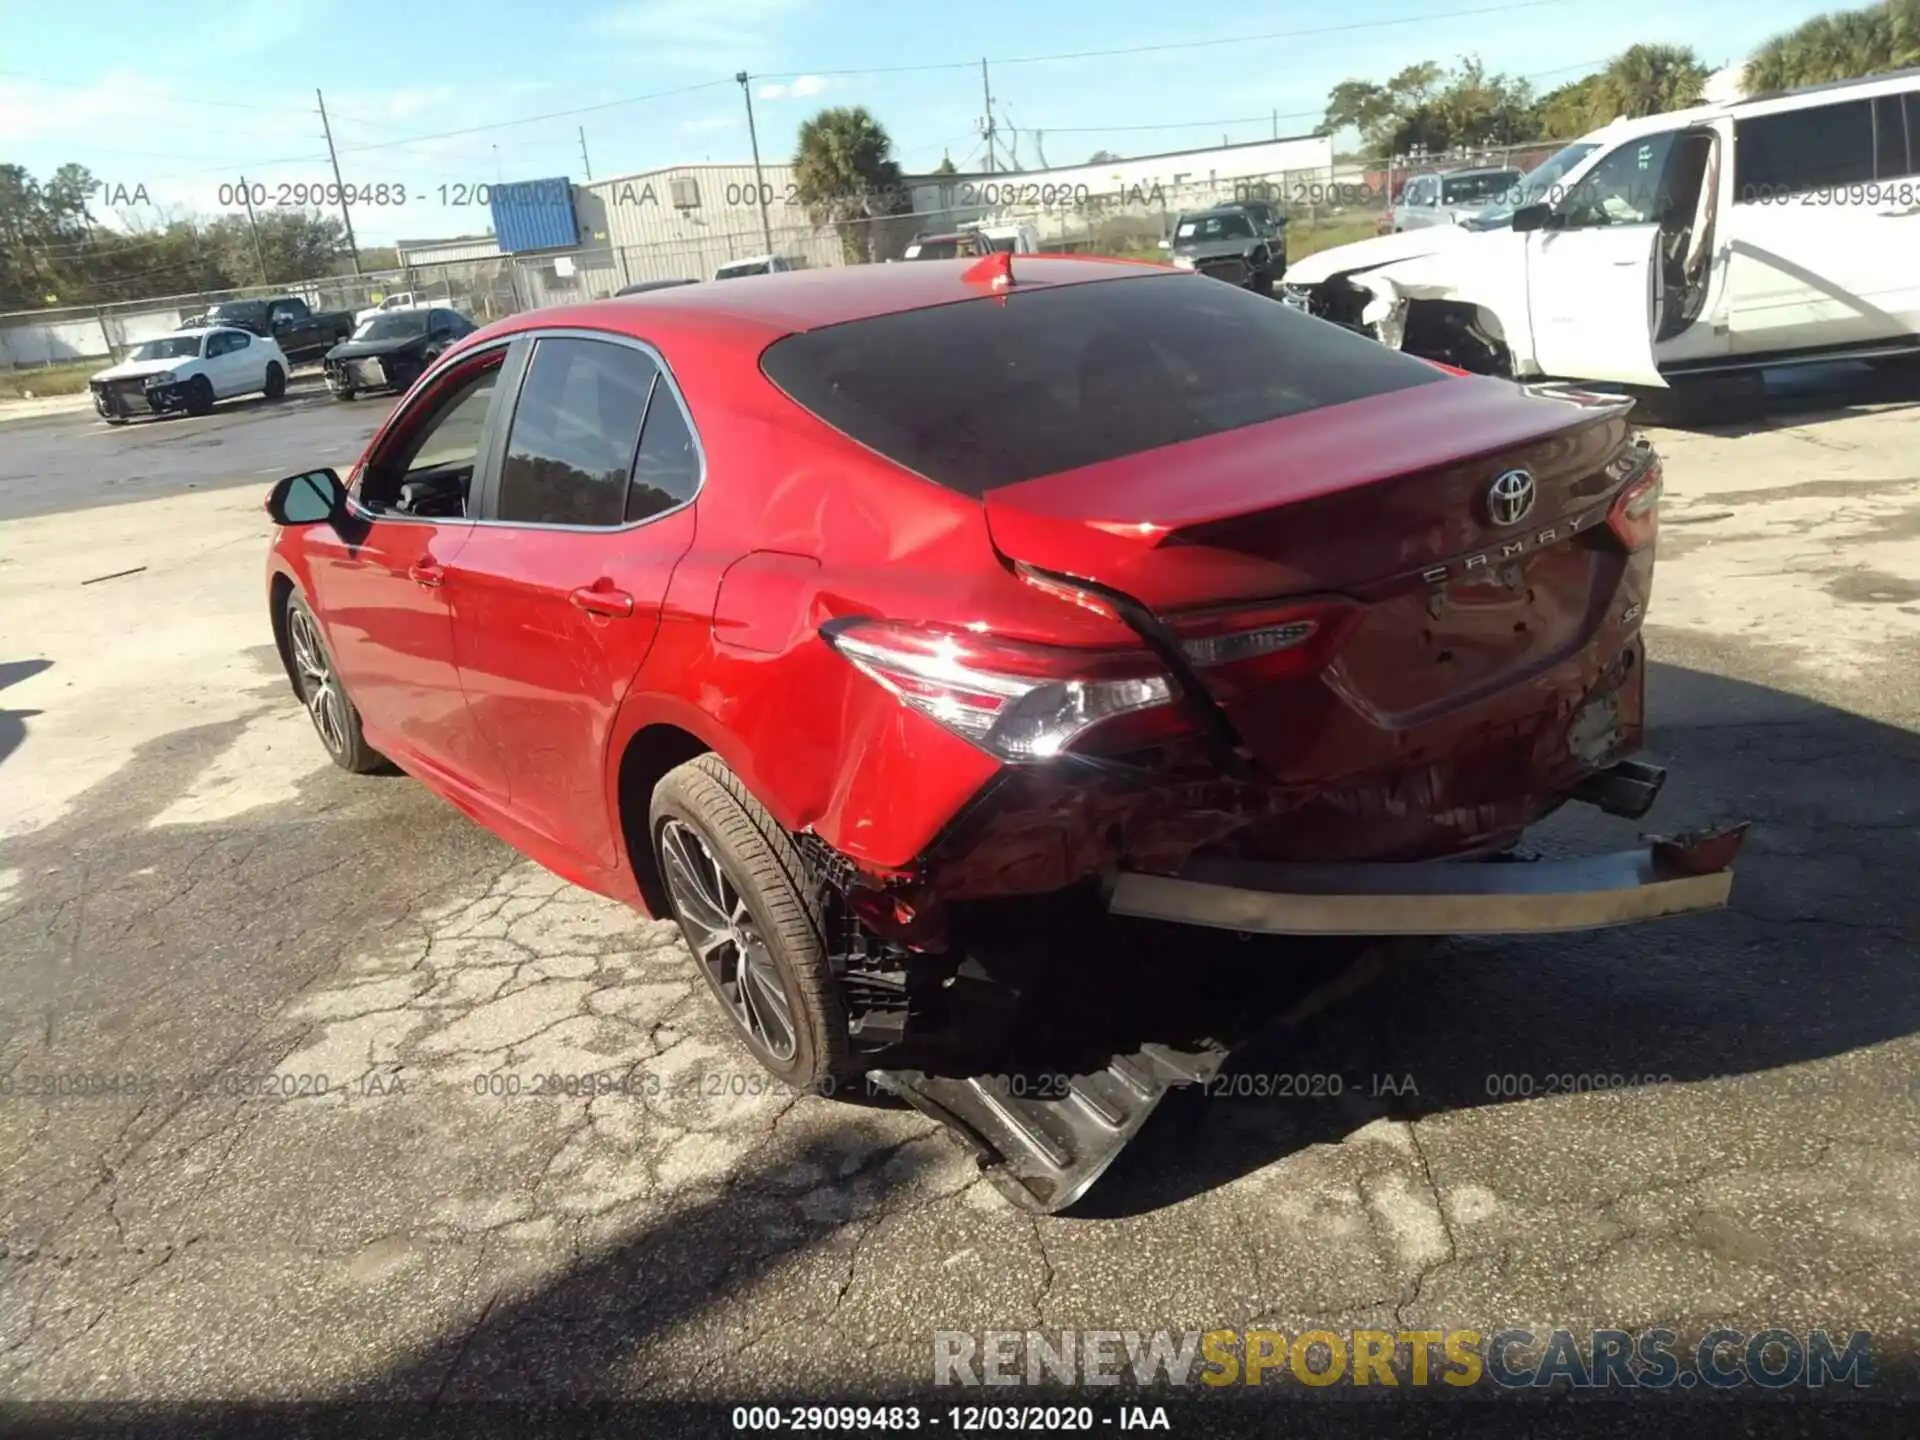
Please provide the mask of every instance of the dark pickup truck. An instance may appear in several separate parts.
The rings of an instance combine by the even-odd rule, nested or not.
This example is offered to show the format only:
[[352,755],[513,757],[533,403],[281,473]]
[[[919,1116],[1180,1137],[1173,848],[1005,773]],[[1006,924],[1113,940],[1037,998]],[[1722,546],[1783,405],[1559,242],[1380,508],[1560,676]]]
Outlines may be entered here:
[[304,300],[290,295],[277,298],[232,300],[215,305],[187,325],[230,325],[273,338],[291,363],[321,360],[329,350],[349,337],[355,327],[355,316],[351,311],[311,312]]

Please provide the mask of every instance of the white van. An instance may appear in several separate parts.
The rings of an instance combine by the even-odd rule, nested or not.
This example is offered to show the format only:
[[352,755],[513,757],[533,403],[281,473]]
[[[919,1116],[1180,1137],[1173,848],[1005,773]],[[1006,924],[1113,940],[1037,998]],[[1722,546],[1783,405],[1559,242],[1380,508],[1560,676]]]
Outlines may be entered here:
[[1671,387],[1696,377],[1839,357],[1920,356],[1920,69],[1616,122],[1562,149],[1521,180],[1510,197],[1456,226],[1424,228],[1323,251],[1294,262],[1286,278],[1285,302],[1427,357],[1485,373]]

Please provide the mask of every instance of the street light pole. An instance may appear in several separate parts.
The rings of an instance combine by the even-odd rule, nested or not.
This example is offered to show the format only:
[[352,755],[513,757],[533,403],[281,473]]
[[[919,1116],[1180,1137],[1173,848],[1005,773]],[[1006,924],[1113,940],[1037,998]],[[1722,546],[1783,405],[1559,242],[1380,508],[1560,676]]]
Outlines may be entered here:
[[746,110],[753,160],[757,198],[762,224],[764,244],[769,255],[773,253],[766,191],[757,144],[757,136],[752,107],[748,73],[743,70],[735,76],[742,89]]

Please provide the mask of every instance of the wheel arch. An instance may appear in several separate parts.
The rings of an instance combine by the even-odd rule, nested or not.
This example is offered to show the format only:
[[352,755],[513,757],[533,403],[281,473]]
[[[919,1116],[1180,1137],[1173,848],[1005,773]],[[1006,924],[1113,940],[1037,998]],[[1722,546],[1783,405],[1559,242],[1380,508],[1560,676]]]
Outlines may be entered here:
[[299,590],[293,577],[284,570],[276,569],[271,574],[269,588],[270,622],[275,645],[291,687],[297,699],[300,694],[298,679],[292,655],[287,623],[288,601]]
[[648,821],[653,793],[662,778],[678,766],[716,748],[680,725],[662,721],[643,725],[627,739],[614,772],[616,819],[632,875],[648,914],[661,918],[671,913],[656,862]]

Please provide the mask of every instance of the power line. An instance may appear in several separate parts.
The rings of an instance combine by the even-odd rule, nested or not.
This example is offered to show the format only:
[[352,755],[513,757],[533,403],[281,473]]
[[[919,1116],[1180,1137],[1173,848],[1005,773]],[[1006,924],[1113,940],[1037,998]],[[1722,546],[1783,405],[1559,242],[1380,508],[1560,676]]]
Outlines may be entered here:
[[[1326,111],[1322,108],[1308,111],[1275,113],[1271,110],[1260,114],[1233,118],[1196,121],[1141,124],[1137,123],[1107,125],[1053,126],[1035,127],[1049,133],[1091,133],[1170,130],[1250,124],[1267,124],[1275,120],[1289,120],[1322,117]],[[1604,58],[1511,77],[1521,81],[1530,81],[1600,66],[1607,62]]]
[[[1573,4],[1583,0],[1514,0],[1510,3],[1449,11],[1432,11],[1400,17],[1239,36],[1013,57],[987,57],[992,65],[1019,65],[1094,58],[1103,58],[1245,44],[1356,31]],[[805,75],[832,77],[911,73],[978,68],[979,59],[961,61],[840,69],[814,69],[756,75],[755,79],[793,79]]]
[[360,153],[479,133],[547,120],[573,117],[697,92],[738,83],[732,77],[631,97],[429,134],[403,137],[386,141],[339,147],[341,153]]

